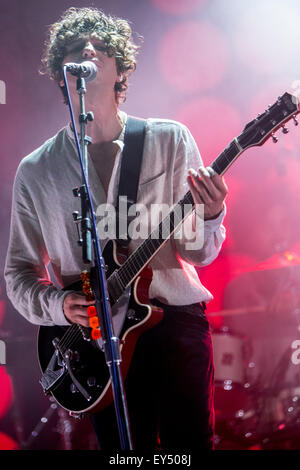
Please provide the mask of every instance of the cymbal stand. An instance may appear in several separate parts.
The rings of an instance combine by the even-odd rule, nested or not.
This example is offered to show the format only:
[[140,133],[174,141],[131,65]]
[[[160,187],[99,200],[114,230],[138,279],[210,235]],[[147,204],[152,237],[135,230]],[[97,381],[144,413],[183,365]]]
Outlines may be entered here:
[[50,397],[50,401],[52,402],[33,430],[30,435],[26,441],[20,443],[20,446],[21,450],[29,450],[33,445],[36,441],[36,440],[39,436],[52,416],[56,413],[58,406],[54,401],[54,398]]

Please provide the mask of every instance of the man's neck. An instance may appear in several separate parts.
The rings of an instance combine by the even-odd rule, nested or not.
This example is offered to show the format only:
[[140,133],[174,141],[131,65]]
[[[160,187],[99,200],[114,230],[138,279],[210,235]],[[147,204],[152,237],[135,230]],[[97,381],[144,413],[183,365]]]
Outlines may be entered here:
[[118,137],[122,130],[122,123],[119,116],[117,107],[109,112],[104,113],[103,110],[89,108],[94,114],[94,121],[90,122],[87,127],[87,134],[92,138],[92,143],[96,145],[99,144],[111,142],[113,141]]
[[[92,145],[100,145],[114,141],[118,137],[122,130],[123,125],[120,118],[117,103],[106,100],[100,100],[94,99],[93,103],[89,103],[88,98],[85,104],[86,112],[92,111],[94,116],[94,121],[88,121],[86,128],[86,133],[92,140]],[[79,114],[79,105],[75,104],[75,113]]]

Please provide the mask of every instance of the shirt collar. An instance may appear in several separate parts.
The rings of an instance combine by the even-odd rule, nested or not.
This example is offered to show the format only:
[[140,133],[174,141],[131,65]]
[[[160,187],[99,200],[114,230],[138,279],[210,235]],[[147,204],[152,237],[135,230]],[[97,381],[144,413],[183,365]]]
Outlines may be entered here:
[[[124,112],[119,110],[118,113],[121,121],[123,125],[122,128],[121,132],[119,135],[113,142],[119,146],[121,151],[123,152],[125,131],[127,119],[127,113]],[[75,139],[73,131],[71,126],[71,122],[69,122],[69,123],[66,127],[66,132],[69,138],[75,143]]]

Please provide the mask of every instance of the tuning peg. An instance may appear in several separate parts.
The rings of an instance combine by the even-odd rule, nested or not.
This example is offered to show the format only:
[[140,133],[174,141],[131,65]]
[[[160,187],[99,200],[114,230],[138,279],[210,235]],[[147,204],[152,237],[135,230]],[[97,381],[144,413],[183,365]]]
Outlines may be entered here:
[[274,143],[277,143],[278,141],[278,139],[274,133],[270,134],[272,135],[272,139]]
[[298,122],[295,116],[296,115],[293,115],[293,119],[295,127],[296,126],[298,126]]
[[289,131],[284,125],[280,127],[282,127],[282,132],[285,134],[287,134]]

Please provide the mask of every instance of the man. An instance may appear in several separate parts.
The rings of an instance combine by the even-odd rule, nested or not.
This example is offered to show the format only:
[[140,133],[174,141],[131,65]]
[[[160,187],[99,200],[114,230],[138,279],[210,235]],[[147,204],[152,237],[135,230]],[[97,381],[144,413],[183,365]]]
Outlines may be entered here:
[[[191,229],[203,229],[203,245],[197,249],[188,249],[188,228],[182,237],[173,237],[152,261],[153,279],[150,288],[150,298],[164,309],[164,320],[140,337],[126,381],[126,394],[135,449],[154,449],[159,436],[161,449],[211,449],[213,445],[213,363],[209,326],[204,313],[203,303],[212,299],[211,294],[201,285],[193,265],[201,266],[212,262],[219,252],[225,236],[222,224],[227,186],[218,174],[212,176],[204,169],[196,144],[186,127],[174,121],[147,118],[145,138],[137,201],[149,209],[152,204],[164,203],[172,207],[190,188],[197,208],[184,224]],[[68,325],[73,323],[88,326],[87,308],[91,303],[76,292],[57,289],[50,280],[47,269],[49,261],[60,286],[67,286],[77,279],[84,268],[75,228],[70,216],[78,207],[78,200],[73,197],[72,189],[81,183],[81,175],[71,127],[68,125],[22,161],[15,177],[10,240],[5,269],[8,295],[17,310],[32,323],[44,325]],[[94,121],[88,124],[87,132],[93,141],[89,148],[89,183],[97,207],[107,202],[115,205],[127,114],[118,110],[118,105],[127,88],[128,75],[135,69],[137,48],[133,43],[130,26],[126,21],[107,16],[99,10],[70,8],[50,29],[50,37],[43,60],[47,71],[58,83],[65,95],[61,66],[68,62],[94,61],[98,69],[97,78],[87,85],[86,110],[94,112]],[[103,449],[118,448],[118,438],[112,406],[92,418]],[[72,99],[76,117],[79,113],[78,97],[75,88],[75,78],[70,77]],[[131,240],[129,250],[133,252],[142,240]],[[204,203],[204,223],[201,209]]]

